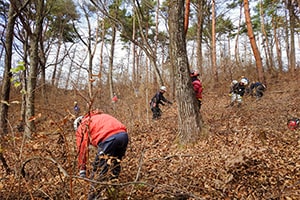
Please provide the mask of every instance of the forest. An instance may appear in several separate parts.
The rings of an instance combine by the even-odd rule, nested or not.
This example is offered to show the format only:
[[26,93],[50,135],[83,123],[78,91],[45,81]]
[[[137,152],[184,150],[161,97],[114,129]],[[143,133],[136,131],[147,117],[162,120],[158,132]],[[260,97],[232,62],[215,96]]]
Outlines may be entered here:
[[[263,0],[259,1],[243,0],[136,0],[132,1],[88,0],[77,1],[69,0],[0,0],[1,15],[0,70],[1,101],[0,108],[0,199],[88,199],[91,184],[96,184],[99,189],[97,199],[284,199],[289,200],[300,199],[300,133],[297,125],[292,129],[288,126],[291,119],[300,119],[300,92],[299,88],[300,78],[300,4],[299,0]],[[128,128],[129,142],[118,179],[113,181],[97,181],[89,177],[81,178],[77,164],[78,153],[73,125],[75,119],[95,109],[99,109],[121,121]],[[165,97],[173,104],[161,106],[162,114],[161,119],[153,120],[149,102],[162,85],[166,87]],[[242,77],[247,77],[246,92],[241,101],[241,105],[230,105],[230,88],[233,80],[240,81]],[[190,74],[196,68],[203,87],[203,97],[200,111],[195,97]],[[266,88],[262,97],[258,98],[249,91],[251,82],[262,82]],[[97,149],[89,146],[87,169],[89,175]],[[74,112],[75,101],[80,109],[79,113]]]

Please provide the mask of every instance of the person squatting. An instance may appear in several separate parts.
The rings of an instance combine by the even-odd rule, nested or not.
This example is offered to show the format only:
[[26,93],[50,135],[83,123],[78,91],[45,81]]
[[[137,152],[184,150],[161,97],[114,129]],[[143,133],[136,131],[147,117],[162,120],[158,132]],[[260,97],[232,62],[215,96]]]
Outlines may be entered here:
[[250,86],[250,95],[256,97],[257,100],[260,100],[263,96],[266,89],[266,86],[260,82],[257,81],[256,83],[255,81],[251,83]]
[[229,96],[231,96],[231,99],[230,106],[233,106],[236,101],[238,103],[238,107],[240,107],[242,103],[242,99],[245,93],[246,87],[248,84],[248,79],[246,78],[242,78],[239,82],[235,80],[232,81],[230,89]]

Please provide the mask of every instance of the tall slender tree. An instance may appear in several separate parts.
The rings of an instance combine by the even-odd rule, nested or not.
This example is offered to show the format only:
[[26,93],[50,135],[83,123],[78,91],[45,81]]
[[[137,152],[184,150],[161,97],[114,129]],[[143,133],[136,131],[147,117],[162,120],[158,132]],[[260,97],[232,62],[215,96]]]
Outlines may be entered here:
[[9,133],[8,132],[8,113],[9,105],[10,89],[11,85],[10,80],[12,76],[12,72],[10,71],[12,66],[12,49],[14,34],[14,28],[16,17],[17,17],[15,8],[16,9],[18,9],[18,5],[15,1],[11,1],[9,7],[7,24],[5,32],[6,32],[5,37],[6,37],[5,44],[5,65],[3,79],[1,92],[0,117],[0,133],[5,134]]
[[[87,68],[89,80],[88,83],[89,93],[89,97],[91,100],[94,96],[93,87],[94,78],[93,69],[93,64],[96,51],[96,48],[98,44],[98,40],[100,36],[100,26],[97,25],[94,30],[94,28],[91,21],[93,19],[90,17],[96,13],[96,8],[92,5],[88,3],[84,2],[84,3],[80,5],[81,8],[84,14],[84,17],[86,21],[87,27],[87,38],[85,41],[85,36],[79,33],[77,29],[75,28],[78,37],[84,45],[86,47],[88,55],[88,64]],[[96,32],[95,33],[95,34],[92,33]]]
[[[11,85],[10,80],[12,76],[11,70],[12,60],[12,48],[14,33],[14,28],[16,17],[16,10],[19,6],[12,4],[16,2],[11,2],[10,6],[9,4],[9,9],[7,19],[7,23],[5,37],[6,37],[5,44],[5,64],[2,85],[1,92],[0,113],[0,133],[1,139],[4,135],[8,134],[8,112],[9,108],[10,90]],[[4,149],[2,143],[3,145],[4,140],[2,138],[0,141],[0,159],[4,168],[8,174],[9,170],[10,171],[9,167],[4,156],[3,149]]]
[[200,71],[200,74],[202,77],[203,73],[203,64],[202,47],[202,42],[203,30],[204,14],[205,2],[207,1],[201,0],[197,0],[197,36],[197,64]]
[[115,88],[114,90],[113,73],[113,69],[115,49],[116,37],[117,31],[115,26],[113,23],[111,32],[112,34],[110,49],[109,64],[109,77],[108,81],[109,79],[110,94],[110,98],[112,99],[114,95],[114,93],[113,95]]
[[212,34],[211,36],[212,40],[212,44],[211,46],[212,50],[211,54],[212,60],[212,66],[214,81],[216,85],[218,82],[218,75],[216,55],[216,21],[215,0],[212,0]]
[[292,0],[287,0],[286,3],[287,3],[287,7],[289,15],[289,24],[290,40],[290,48],[288,54],[289,64],[289,68],[294,76],[295,72],[296,66],[295,47],[295,28],[296,24],[295,13],[295,8]]
[[245,18],[247,29],[247,31],[253,53],[255,58],[257,71],[258,73],[258,80],[261,82],[265,83],[265,78],[263,68],[262,60],[258,47],[257,48],[255,37],[253,31],[251,20],[249,5],[249,1],[248,0],[244,0],[244,10]]
[[32,133],[36,129],[34,121],[35,117],[35,94],[36,90],[37,80],[39,61],[39,44],[40,38],[42,35],[43,25],[43,21],[45,16],[44,3],[46,3],[42,0],[35,0],[32,5],[36,12],[35,19],[35,25],[32,30],[28,29],[26,30],[30,32],[29,36],[30,40],[30,70],[28,80],[28,84],[26,96],[26,106],[25,131],[25,135],[30,138]]

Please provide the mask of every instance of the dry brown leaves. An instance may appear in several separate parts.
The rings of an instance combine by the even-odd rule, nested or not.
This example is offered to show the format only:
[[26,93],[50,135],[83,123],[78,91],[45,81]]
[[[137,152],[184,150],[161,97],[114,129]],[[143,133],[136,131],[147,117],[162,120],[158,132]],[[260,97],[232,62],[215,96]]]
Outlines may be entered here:
[[[164,112],[161,120],[147,123],[147,120],[127,118],[119,113],[129,126],[130,140],[127,153],[122,163],[122,171],[117,183],[102,183],[102,199],[289,199],[300,199],[300,130],[292,131],[287,129],[286,123],[288,118],[293,116],[300,117],[300,92],[297,84],[293,85],[289,82],[277,82],[269,87],[263,99],[258,101],[249,96],[244,98],[244,103],[241,108],[233,107],[227,107],[229,99],[225,91],[223,95],[204,92],[204,103],[201,111],[205,124],[203,128],[206,137],[190,146],[182,146],[176,141],[177,131],[177,122],[176,105],[162,108]],[[75,142],[72,127],[72,120],[66,121],[63,116],[64,123],[45,123],[44,131],[36,134],[32,140],[23,141],[20,133],[12,137],[6,138],[8,145],[1,147],[12,171],[8,176],[3,169],[0,184],[0,194],[3,199],[86,199],[89,191],[89,180],[84,180],[77,177]],[[90,152],[92,162],[95,149]]]

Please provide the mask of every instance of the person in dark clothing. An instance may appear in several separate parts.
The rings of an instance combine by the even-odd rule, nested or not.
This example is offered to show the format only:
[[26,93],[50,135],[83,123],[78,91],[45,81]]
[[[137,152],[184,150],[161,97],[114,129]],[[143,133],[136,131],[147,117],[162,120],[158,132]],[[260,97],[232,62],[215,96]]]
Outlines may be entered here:
[[166,91],[166,87],[165,86],[161,86],[159,91],[154,95],[150,102],[150,107],[153,114],[153,118],[151,119],[159,119],[161,116],[162,112],[160,108],[159,109],[159,104],[164,105],[165,105],[164,103],[172,104],[172,102],[166,99],[163,95]]
[[238,103],[238,107],[240,107],[242,103],[242,97],[243,97],[245,93],[246,85],[248,84],[248,80],[244,78],[243,77],[240,81],[240,82],[234,84],[231,88],[231,90],[229,94],[231,97],[231,101],[230,106],[233,106],[234,104],[234,102],[236,102]]
[[261,99],[263,96],[266,89],[266,86],[260,82],[252,82],[250,86],[250,92],[251,96],[255,96],[257,100]]
[[193,70],[192,72],[191,70],[190,76],[192,80],[192,83],[195,94],[195,98],[196,97],[198,102],[199,110],[201,109],[202,101],[202,93],[203,89],[201,81],[198,79],[199,73],[197,70]]
[[75,100],[74,104],[74,108],[72,109],[74,109],[74,113],[76,117],[78,117],[80,112],[80,109],[78,104]]

